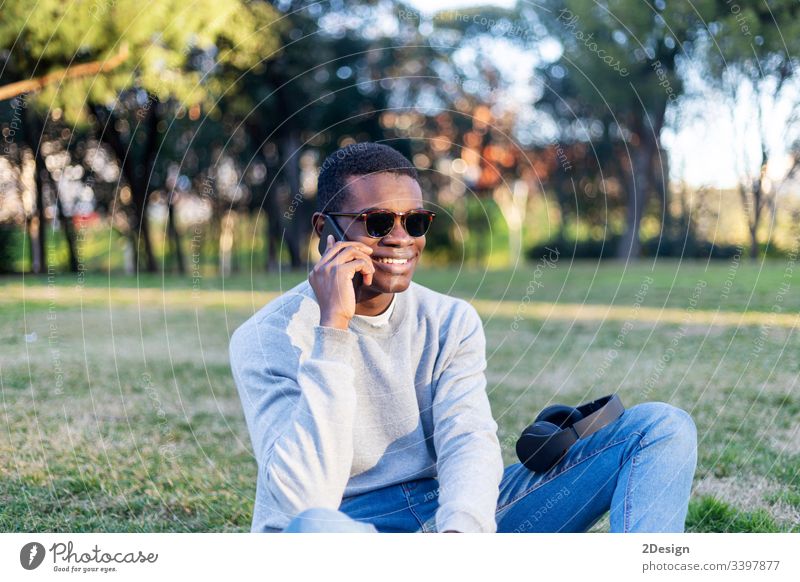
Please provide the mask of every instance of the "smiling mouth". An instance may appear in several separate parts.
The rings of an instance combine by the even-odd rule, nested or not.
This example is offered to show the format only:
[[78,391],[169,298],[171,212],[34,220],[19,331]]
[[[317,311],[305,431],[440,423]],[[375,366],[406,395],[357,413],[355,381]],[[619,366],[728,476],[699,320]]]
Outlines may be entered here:
[[404,272],[409,269],[411,265],[416,261],[416,256],[403,262],[385,262],[377,259],[373,259],[373,263],[375,263],[380,269],[394,273],[400,273]]

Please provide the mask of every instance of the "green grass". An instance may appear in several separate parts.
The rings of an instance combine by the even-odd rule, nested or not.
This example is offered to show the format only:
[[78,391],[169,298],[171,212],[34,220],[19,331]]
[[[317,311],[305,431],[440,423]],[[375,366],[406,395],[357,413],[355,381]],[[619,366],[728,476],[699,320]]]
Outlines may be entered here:
[[[304,271],[277,275],[183,278],[65,275],[0,279],[0,473],[0,531],[248,531],[255,489],[255,465],[238,397],[228,367],[227,346],[230,333],[275,293],[287,290],[307,277]],[[445,293],[474,300],[484,320],[487,339],[488,388],[506,463],[515,462],[513,445],[521,429],[549,402],[575,403],[617,390],[628,406],[647,400],[667,401],[692,412],[700,440],[698,467],[687,526],[688,531],[789,531],[800,517],[800,341],[795,331],[800,298],[784,259],[760,264],[660,262],[630,266],[571,262],[564,256],[551,268],[528,264],[515,270],[483,271],[419,267],[415,281]],[[600,307],[596,311],[572,309],[581,305]],[[792,291],[781,294],[781,284],[789,282]]]
[[789,532],[800,532],[800,525],[796,524],[779,525],[767,510],[760,509],[750,512],[738,509],[730,504],[718,500],[712,497],[703,497],[698,500],[693,500],[690,504],[687,519],[687,529],[694,532],[703,533],[709,533],[730,531],[754,533]]

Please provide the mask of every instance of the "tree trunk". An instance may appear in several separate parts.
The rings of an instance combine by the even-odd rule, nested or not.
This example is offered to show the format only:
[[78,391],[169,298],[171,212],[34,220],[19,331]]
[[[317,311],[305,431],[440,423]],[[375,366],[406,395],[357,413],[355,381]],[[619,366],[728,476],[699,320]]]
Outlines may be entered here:
[[656,149],[654,157],[651,164],[652,174],[652,182],[662,201],[661,232],[662,238],[671,239],[676,237],[676,233],[674,233],[674,222],[670,207],[671,201],[671,194],[669,182],[669,159],[665,152]]
[[146,121],[143,125],[147,130],[141,167],[137,171],[142,173],[139,177],[137,190],[133,194],[133,199],[139,201],[137,211],[140,217],[140,230],[144,245],[146,269],[150,274],[158,271],[154,255],[149,229],[149,222],[147,218],[147,212],[152,175],[159,139],[158,124],[159,118],[157,110],[158,100],[150,95],[149,106],[146,111]]
[[653,174],[652,166],[656,154],[660,149],[660,135],[667,103],[664,102],[659,110],[650,115],[647,111],[642,111],[631,125],[639,141],[633,152],[628,185],[628,198],[626,212],[626,228],[617,250],[617,258],[628,261],[638,259],[641,253],[640,227],[643,214],[652,185],[650,178]]
[[63,204],[61,198],[57,192],[56,197],[56,203],[59,220],[64,231],[68,249],[69,268],[71,272],[76,273],[79,271],[79,264],[78,260],[76,238],[73,226],[72,218],[65,215]]
[[45,197],[44,193],[45,177],[43,173],[47,171],[46,167],[42,167],[38,163],[35,169],[36,201],[36,216],[35,220],[36,242],[36,252],[33,257],[33,273],[43,273],[47,271],[48,267],[48,260],[46,242],[46,228]]
[[47,270],[48,263],[46,243],[46,224],[44,188],[47,181],[47,169],[41,154],[41,144],[43,140],[44,124],[40,125],[30,106],[23,108],[21,119],[26,142],[32,151],[34,159],[34,171],[36,214],[30,222],[29,234],[31,238],[31,269],[33,273],[41,273]]
[[182,275],[186,275],[186,269],[180,235],[177,228],[175,217],[175,211],[174,204],[171,196],[168,205],[168,218],[168,237],[171,242],[171,244],[175,260],[175,264],[177,272]]
[[[755,180],[749,187],[741,183],[739,187],[739,191],[747,223],[750,242],[749,256],[753,260],[758,259],[758,242],[757,235],[765,198],[763,187],[763,180],[760,178]],[[765,167],[762,165],[762,175]]]
[[30,241],[31,255],[31,273],[38,274],[42,272],[42,250],[40,243],[43,237],[42,233],[43,229],[38,215],[34,215],[29,222],[29,227],[28,232]]
[[641,251],[641,242],[639,237],[641,220],[645,203],[647,199],[647,192],[650,186],[649,179],[649,172],[650,149],[642,142],[633,155],[631,173],[629,180],[629,193],[626,211],[626,228],[619,245],[617,252],[617,258],[626,260],[637,259]]
[[758,249],[757,230],[751,226],[748,230],[750,235],[750,258],[754,261],[758,259]]
[[146,272],[156,273],[157,267],[150,239],[147,215],[148,196],[151,185],[150,181],[158,144],[158,116],[157,112],[158,100],[151,96],[144,111],[145,119],[141,125],[146,133],[143,155],[139,161],[134,160],[134,151],[125,144],[114,126],[114,117],[98,104],[91,105],[91,109],[102,130],[99,138],[110,146],[115,154],[131,190],[131,210],[129,216],[135,263],[138,269],[142,251],[144,255]]
[[134,201],[134,206],[133,213],[135,217],[132,226],[135,238],[135,244],[138,268],[138,262],[144,253],[145,266],[145,270],[150,273],[158,272],[150,239],[149,224],[146,214],[147,199],[138,198],[135,194],[132,198]]
[[267,192],[265,203],[267,212],[266,223],[266,238],[265,242],[267,246],[267,262],[266,267],[268,272],[274,272],[280,269],[280,254],[281,230],[280,209],[274,188],[271,193]]
[[766,175],[767,163],[768,155],[762,138],[761,163],[759,177],[754,183],[752,189],[753,208],[752,210],[753,216],[750,228],[751,243],[750,254],[750,258],[754,261],[758,259],[759,252],[757,236],[758,236],[758,230],[761,220],[765,203],[766,195],[764,191],[764,179]]
[[284,174],[289,190],[289,200],[294,211],[286,229],[286,241],[290,255],[291,269],[299,269],[304,265],[301,256],[301,244],[300,239],[305,231],[300,223],[299,217],[302,213],[300,207],[304,202],[300,189],[299,154],[299,139],[295,130],[289,128],[281,137],[279,141],[279,149],[283,162]]

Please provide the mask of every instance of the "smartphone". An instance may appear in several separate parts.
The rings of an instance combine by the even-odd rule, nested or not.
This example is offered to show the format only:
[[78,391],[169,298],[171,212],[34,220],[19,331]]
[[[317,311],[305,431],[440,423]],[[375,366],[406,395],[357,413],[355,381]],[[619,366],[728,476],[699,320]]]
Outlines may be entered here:
[[[319,249],[320,255],[324,255],[327,247],[327,239],[329,234],[333,235],[335,241],[347,240],[344,233],[332,217],[328,215],[324,215],[325,221],[319,244]],[[353,278],[353,283],[354,289],[356,292],[363,282],[363,277],[362,273],[357,271]]]

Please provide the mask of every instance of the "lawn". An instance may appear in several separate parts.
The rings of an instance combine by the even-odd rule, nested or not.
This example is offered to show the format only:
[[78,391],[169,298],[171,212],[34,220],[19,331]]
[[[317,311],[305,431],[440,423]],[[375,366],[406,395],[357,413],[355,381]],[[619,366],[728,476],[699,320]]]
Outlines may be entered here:
[[[228,364],[227,345],[231,332],[265,302],[304,279],[306,274],[285,272],[280,275],[199,276],[182,278],[65,275],[0,279],[0,390],[3,427],[0,446],[0,531],[249,531],[257,468]],[[793,264],[784,259],[758,264],[723,261],[712,264],[662,261],[635,265],[577,263],[562,259],[528,264],[515,270],[480,271],[418,267],[416,282],[471,301],[483,317],[487,339],[488,388],[506,463],[514,462],[515,438],[543,406],[555,402],[575,404],[617,390],[628,406],[647,400],[664,400],[690,411],[698,427],[699,457],[687,527],[689,531],[800,531],[800,338],[800,300]],[[607,530],[606,518],[594,530]]]

